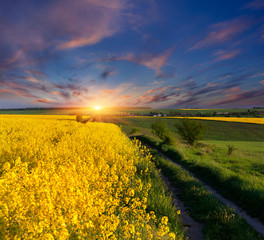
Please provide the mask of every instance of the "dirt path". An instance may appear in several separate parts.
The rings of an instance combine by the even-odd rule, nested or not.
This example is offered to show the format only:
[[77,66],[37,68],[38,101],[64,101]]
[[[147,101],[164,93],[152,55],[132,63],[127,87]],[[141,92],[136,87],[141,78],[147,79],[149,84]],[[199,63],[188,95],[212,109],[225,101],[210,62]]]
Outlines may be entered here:
[[[257,218],[253,218],[246,213],[246,211],[245,211],[236,205],[236,204],[229,200],[225,198],[209,186],[196,177],[194,175],[181,165],[177,163],[176,163],[166,156],[160,152],[159,152],[161,156],[165,158],[174,164],[180,167],[186,171],[194,178],[197,180],[209,191],[217,198],[224,203],[235,210],[237,214],[238,214],[245,219],[247,223],[251,226],[259,233],[264,237],[264,226]],[[147,146],[150,148],[152,147]]]
[[202,232],[202,224],[195,221],[190,215],[187,208],[185,207],[183,202],[178,196],[179,191],[174,187],[172,186],[170,181],[164,176],[162,175],[163,178],[169,189],[172,193],[173,204],[181,211],[181,222],[183,223],[186,234],[187,235],[189,240],[203,240],[204,238],[204,236]]

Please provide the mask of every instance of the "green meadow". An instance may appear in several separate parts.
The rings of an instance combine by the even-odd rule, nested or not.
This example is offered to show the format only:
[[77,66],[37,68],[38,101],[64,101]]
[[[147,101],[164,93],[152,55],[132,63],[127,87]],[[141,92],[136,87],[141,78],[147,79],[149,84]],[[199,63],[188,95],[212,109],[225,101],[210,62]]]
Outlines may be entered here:
[[[117,124],[127,133],[133,128],[137,128],[142,135],[141,140],[145,141],[152,146],[158,149],[175,161],[181,164],[198,177],[221,193],[225,197],[233,201],[248,212],[252,216],[260,219],[264,224],[264,125],[258,124],[241,123],[214,121],[208,121],[194,120],[199,121],[206,125],[207,130],[202,141],[195,147],[191,147],[184,143],[178,134],[175,125],[180,121],[177,119],[165,119],[176,141],[175,146],[166,146],[151,133],[151,124],[160,119],[154,118],[142,118],[117,118],[112,120]],[[233,145],[233,151],[229,156],[227,145]]]

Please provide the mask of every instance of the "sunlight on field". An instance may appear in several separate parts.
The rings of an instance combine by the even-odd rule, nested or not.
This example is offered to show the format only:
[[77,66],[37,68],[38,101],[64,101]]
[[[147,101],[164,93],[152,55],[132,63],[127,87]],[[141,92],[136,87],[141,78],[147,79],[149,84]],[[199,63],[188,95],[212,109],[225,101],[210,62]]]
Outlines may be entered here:
[[[0,239],[122,239],[150,239],[154,236],[164,236],[168,239],[174,239],[174,233],[170,233],[167,224],[167,217],[163,217],[161,223],[157,226],[154,212],[147,213],[146,209],[151,182],[142,182],[137,173],[137,165],[150,164],[150,155],[145,154],[144,158],[139,150],[120,130],[116,125],[103,123],[92,123],[82,124],[72,120],[73,116],[0,116],[0,152],[1,156],[0,169]],[[149,174],[147,169],[140,174],[145,177]]]
[[[222,121],[233,122],[250,123],[260,124],[264,124],[264,118],[250,118],[234,117],[186,117],[190,119],[208,120]],[[166,117],[169,118],[185,118],[183,117]]]
[[94,106],[93,109],[96,110],[101,110],[103,108],[100,106]]

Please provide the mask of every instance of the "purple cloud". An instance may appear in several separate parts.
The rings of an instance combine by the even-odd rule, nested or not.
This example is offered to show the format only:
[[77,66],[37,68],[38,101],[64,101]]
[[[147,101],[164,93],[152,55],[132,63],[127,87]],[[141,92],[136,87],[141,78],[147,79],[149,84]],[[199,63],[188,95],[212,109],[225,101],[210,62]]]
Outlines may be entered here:
[[216,60],[219,61],[227,60],[230,59],[234,58],[238,55],[239,55],[241,51],[239,50],[233,50],[229,51],[223,50],[218,50],[214,52],[213,56],[216,56]]
[[161,69],[166,63],[172,52],[174,51],[175,47],[170,48],[162,52],[154,54],[147,53],[143,53],[139,56],[135,56],[135,55],[131,53],[121,57],[113,57],[102,59],[102,61],[119,61],[124,60],[134,62],[141,65],[145,66],[155,71],[156,75],[158,76],[162,76],[163,73],[162,73]]
[[218,23],[210,25],[209,27],[211,30],[207,36],[202,40],[195,44],[193,47],[189,48],[189,50],[193,50],[198,49],[203,47],[207,47],[214,46],[232,39],[236,37],[236,36],[244,31],[252,25],[252,23],[249,19],[241,18],[237,18],[235,19],[234,19]]
[[43,98],[45,99],[39,99],[32,102],[37,103],[45,103],[50,104],[48,103],[53,103],[53,101],[49,99]]
[[39,71],[33,70],[25,69],[25,72],[32,75],[32,76],[39,77],[41,78],[46,77],[45,73]]
[[250,9],[257,10],[263,8],[264,8],[264,0],[254,0],[246,4],[241,8],[243,9]]
[[0,70],[6,70],[10,68],[15,67],[16,63],[18,63],[22,56],[23,56],[23,52],[22,50],[18,50],[7,59],[3,60],[5,61],[0,62]]
[[225,95],[224,96],[225,99],[223,100],[217,101],[210,104],[208,104],[213,106],[216,105],[229,105],[233,103],[239,103],[240,105],[244,104],[248,105],[255,104],[262,104],[264,101],[264,89],[252,89],[254,90],[243,91],[238,93],[234,93],[232,92]]
[[264,72],[260,73],[258,73],[251,76],[250,78],[264,77]]
[[54,102],[62,102],[66,100],[73,99],[71,100],[77,99],[81,99],[87,97],[88,91],[87,87],[80,84],[76,79],[74,83],[65,83],[61,84],[51,83],[45,80],[39,80],[32,76],[14,76],[8,78],[8,80],[0,80],[1,90],[2,96],[4,92],[5,93],[14,94],[22,98],[42,99],[43,97],[51,99]]
[[180,95],[178,93],[181,89],[171,86],[167,86],[163,87],[160,87],[152,89],[151,89],[146,92],[136,100],[136,105],[141,104],[148,104],[160,102],[164,102],[170,100],[172,96],[176,96]]

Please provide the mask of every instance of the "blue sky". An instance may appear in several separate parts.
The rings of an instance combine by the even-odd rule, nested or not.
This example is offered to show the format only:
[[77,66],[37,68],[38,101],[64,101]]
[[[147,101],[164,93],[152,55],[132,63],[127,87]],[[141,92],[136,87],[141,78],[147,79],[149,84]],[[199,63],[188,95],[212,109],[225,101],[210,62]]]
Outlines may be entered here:
[[264,0],[217,1],[175,0],[160,1],[156,0],[81,0],[77,1],[67,0],[50,1],[46,0],[14,0],[12,1],[2,1],[0,7],[0,108],[32,107],[83,106],[101,105],[106,107],[117,106],[149,106],[153,108],[182,108],[186,107],[215,108],[264,106]]

